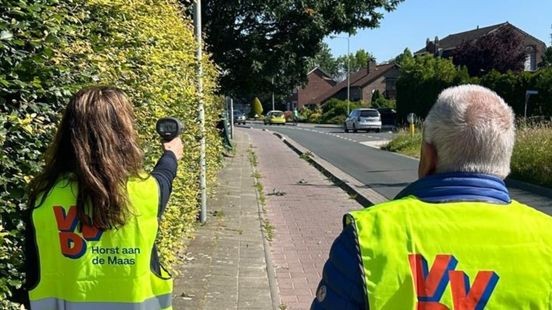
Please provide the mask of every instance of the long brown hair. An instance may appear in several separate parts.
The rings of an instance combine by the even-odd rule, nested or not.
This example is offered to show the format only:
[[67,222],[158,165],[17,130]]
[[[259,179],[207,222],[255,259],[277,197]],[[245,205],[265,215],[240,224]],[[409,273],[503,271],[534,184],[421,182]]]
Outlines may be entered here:
[[[134,125],[134,116],[132,106],[126,95],[121,90],[111,87],[90,87],[80,91],[72,97],[65,111],[54,140],[46,153],[44,170],[30,183],[30,207],[39,207],[48,193],[62,176],[78,183],[77,206],[79,221],[100,229],[111,229],[124,225],[129,214],[128,197],[126,186],[129,177],[138,175],[143,166],[143,153],[139,147],[137,135]],[[37,204],[38,196],[42,196],[41,202]]]

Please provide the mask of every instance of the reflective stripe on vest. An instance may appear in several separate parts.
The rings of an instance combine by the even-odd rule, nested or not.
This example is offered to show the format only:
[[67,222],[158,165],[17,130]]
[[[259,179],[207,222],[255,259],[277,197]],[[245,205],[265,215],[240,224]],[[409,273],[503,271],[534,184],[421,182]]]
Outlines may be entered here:
[[134,178],[127,183],[130,211],[126,224],[117,229],[101,231],[89,226],[81,226],[78,220],[76,206],[77,184],[62,179],[51,190],[41,205],[33,210],[32,219],[35,230],[39,262],[39,283],[29,293],[32,309],[170,309],[171,302],[172,280],[169,274],[162,269],[160,276],[151,271],[151,255],[158,229],[158,211],[159,195],[157,182],[151,176],[144,179]]
[[481,202],[426,203],[412,196],[388,202],[362,210],[352,212],[346,215],[346,224],[354,225],[359,245],[366,293],[370,309],[513,309],[552,309],[552,217],[514,201],[507,205],[490,204]]
[[32,309],[53,309],[76,310],[131,310],[154,309],[166,309],[170,307],[172,298],[171,294],[165,294],[167,295],[156,296],[139,303],[109,302],[71,302],[60,299],[54,298],[43,299],[31,302]]

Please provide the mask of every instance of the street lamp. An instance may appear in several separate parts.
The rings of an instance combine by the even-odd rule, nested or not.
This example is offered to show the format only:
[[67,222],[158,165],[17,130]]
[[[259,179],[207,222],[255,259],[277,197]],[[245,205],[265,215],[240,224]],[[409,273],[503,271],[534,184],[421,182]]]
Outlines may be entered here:
[[203,101],[203,69],[201,59],[202,61],[202,38],[201,15],[201,0],[196,0],[194,11],[194,22],[195,34],[197,42],[196,53],[197,73],[197,77],[198,107],[197,105],[200,130],[200,176],[199,174],[201,204],[200,217],[200,221],[203,225],[206,221],[207,207],[206,163],[206,150],[205,113]]
[[341,36],[330,36],[331,39],[336,38],[347,39],[347,116],[349,115],[350,111],[349,107],[350,99],[350,35],[349,33],[347,37]]

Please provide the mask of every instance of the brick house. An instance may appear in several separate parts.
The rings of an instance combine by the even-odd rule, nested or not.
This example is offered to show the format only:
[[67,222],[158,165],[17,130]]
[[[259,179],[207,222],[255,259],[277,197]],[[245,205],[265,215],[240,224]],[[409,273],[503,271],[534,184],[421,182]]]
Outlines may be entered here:
[[454,50],[463,43],[479,39],[479,38],[497,31],[500,31],[506,27],[521,35],[526,51],[525,71],[533,71],[537,69],[538,63],[540,63],[546,47],[545,43],[507,22],[499,24],[480,28],[479,25],[476,29],[449,35],[442,39],[438,39],[438,36],[432,41],[428,39],[426,41],[426,47],[413,54],[417,55],[427,53],[433,54],[437,56],[445,57],[449,58],[454,54]]
[[306,105],[312,103],[313,99],[321,93],[323,93],[332,88],[336,83],[329,75],[324,72],[321,68],[317,67],[309,72],[307,75],[308,81],[306,85],[302,87],[297,87],[290,98],[293,107],[302,108]]
[[[399,73],[398,66],[394,63],[376,65],[375,63],[371,62],[366,67],[356,72],[350,74],[350,101],[362,101],[366,103],[370,103],[374,91],[377,90],[388,99],[395,99],[396,95],[396,83]],[[335,98],[342,100],[347,100],[347,78],[330,89],[321,93],[309,103],[313,104],[322,105],[330,99]]]

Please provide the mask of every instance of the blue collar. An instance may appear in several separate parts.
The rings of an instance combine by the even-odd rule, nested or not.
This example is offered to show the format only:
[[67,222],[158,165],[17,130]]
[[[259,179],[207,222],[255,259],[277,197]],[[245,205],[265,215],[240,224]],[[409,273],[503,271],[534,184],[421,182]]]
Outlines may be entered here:
[[394,199],[399,199],[411,195],[415,196],[422,201],[435,203],[444,202],[477,201],[501,204],[509,204],[511,200],[507,189],[503,180],[495,176],[483,174],[471,173],[441,173],[425,177],[414,182],[401,191]]

